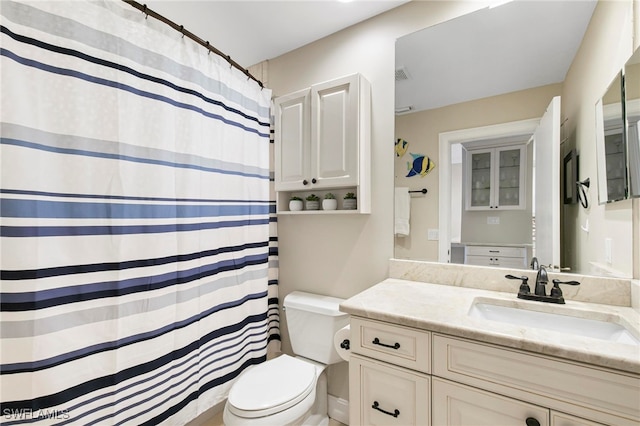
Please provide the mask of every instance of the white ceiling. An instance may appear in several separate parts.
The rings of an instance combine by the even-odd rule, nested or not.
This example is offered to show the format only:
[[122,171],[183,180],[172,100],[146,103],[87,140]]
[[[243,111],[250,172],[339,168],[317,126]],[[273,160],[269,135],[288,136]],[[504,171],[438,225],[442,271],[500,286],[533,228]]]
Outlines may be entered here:
[[145,4],[150,8],[207,41],[245,68],[268,59],[272,59],[405,3],[410,0],[354,0],[349,2],[333,0],[292,0],[284,1],[262,0],[247,1],[193,0],[186,1],[166,0],[148,0]]
[[[516,0],[495,7],[483,9],[399,38],[396,48],[396,65],[405,67],[411,79],[396,83],[396,107],[411,106],[413,111],[435,108],[451,104],[564,81],[565,76],[579,46],[598,0]],[[410,0],[355,0],[348,2],[333,0],[184,0],[149,0],[145,3],[152,9],[204,39],[245,67],[279,56],[405,3]]]
[[592,0],[516,1],[471,13],[400,38],[396,44],[396,64],[398,68],[404,66],[410,79],[396,82],[396,108],[410,106],[414,112],[564,81],[566,74],[584,35],[597,1]]

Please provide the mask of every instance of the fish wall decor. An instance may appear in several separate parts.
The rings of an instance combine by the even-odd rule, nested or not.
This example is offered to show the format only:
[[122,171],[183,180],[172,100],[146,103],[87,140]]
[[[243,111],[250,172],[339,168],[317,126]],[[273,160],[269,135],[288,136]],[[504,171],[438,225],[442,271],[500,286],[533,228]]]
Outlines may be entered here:
[[401,138],[398,138],[395,143],[395,149],[396,157],[402,157],[406,153],[408,148],[409,142]]
[[412,158],[413,156],[413,161],[407,163],[407,167],[409,171],[406,177],[411,177],[417,175],[423,177],[435,168],[436,164],[429,157],[422,154],[415,154],[411,153]]

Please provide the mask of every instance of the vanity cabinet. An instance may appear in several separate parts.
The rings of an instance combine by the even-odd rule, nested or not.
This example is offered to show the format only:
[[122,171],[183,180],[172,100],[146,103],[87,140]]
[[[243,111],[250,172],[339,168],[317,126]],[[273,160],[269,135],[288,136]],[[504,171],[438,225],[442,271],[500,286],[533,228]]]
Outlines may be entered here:
[[504,147],[468,150],[466,154],[466,201],[465,205],[467,210],[514,210],[526,208],[526,187],[525,183],[526,169],[526,154],[525,145],[513,145]]
[[471,387],[433,377],[433,425],[523,425],[532,425],[549,426],[549,410],[538,406]]
[[465,264],[481,266],[495,266],[507,268],[527,269],[527,247],[503,246],[481,246],[467,245],[465,248]]
[[350,424],[359,425],[400,425],[404,426],[417,425],[430,425],[429,405],[431,384],[429,376],[415,372],[386,363],[376,361],[353,354],[350,360],[350,385],[357,386],[361,401],[356,412],[350,417]]
[[[636,375],[477,341],[360,317],[351,316],[351,344],[352,354],[349,364],[350,386],[350,424],[407,424],[473,426],[480,424],[493,425],[587,426],[604,425],[628,426],[640,424],[640,377]],[[395,409],[400,413],[395,418]]]
[[430,400],[431,377],[427,374],[431,372],[431,334],[423,331],[391,324],[352,317],[350,322],[352,355],[349,361],[350,413],[350,425],[426,425],[431,425]]
[[343,190],[357,194],[358,203],[357,213],[369,213],[370,207],[370,85],[360,74],[355,74],[315,85],[310,88],[275,98],[275,189],[278,193],[278,213],[288,212],[288,200],[293,195],[304,197],[313,192],[321,196],[317,191]]

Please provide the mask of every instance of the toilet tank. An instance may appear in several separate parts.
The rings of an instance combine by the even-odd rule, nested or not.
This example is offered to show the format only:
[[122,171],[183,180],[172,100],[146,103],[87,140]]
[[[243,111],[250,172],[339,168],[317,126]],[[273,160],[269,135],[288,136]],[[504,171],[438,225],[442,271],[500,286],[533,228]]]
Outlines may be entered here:
[[286,295],[283,303],[290,340],[294,354],[325,364],[332,364],[342,361],[334,347],[333,338],[338,330],[349,324],[349,315],[339,311],[339,305],[344,299],[296,291]]

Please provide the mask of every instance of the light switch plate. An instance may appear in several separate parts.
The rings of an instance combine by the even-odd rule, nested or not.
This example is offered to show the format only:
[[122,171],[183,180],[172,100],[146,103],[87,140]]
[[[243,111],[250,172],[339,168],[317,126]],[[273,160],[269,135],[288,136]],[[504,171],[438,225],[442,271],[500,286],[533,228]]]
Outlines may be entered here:
[[489,216],[488,218],[487,216],[487,224],[492,225],[499,225],[500,223],[500,218],[498,217],[493,217]]
[[439,230],[437,229],[428,229],[428,240],[439,240]]

